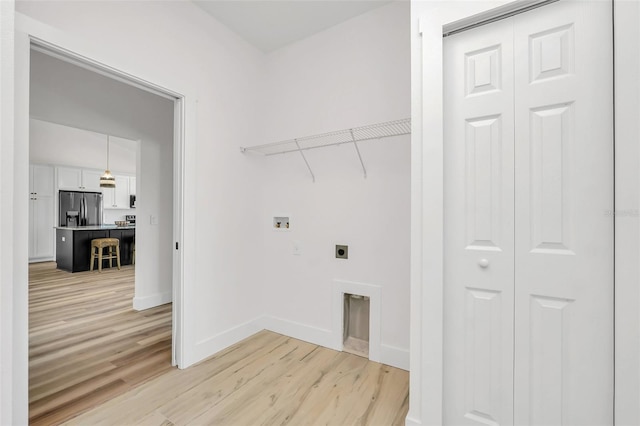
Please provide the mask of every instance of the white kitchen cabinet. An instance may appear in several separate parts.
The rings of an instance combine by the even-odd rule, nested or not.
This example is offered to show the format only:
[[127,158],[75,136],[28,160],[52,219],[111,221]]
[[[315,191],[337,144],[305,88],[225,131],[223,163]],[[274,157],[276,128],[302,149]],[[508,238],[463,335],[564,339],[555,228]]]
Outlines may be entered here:
[[55,217],[54,208],[54,167],[45,165],[30,165],[30,178],[29,233],[29,261],[49,260],[54,258],[54,221]]
[[39,195],[53,197],[54,193],[54,180],[53,167],[48,165],[34,165],[30,165],[30,191]]
[[101,188],[99,184],[100,178],[104,172],[100,170],[85,169],[69,167],[57,167],[57,188],[60,190],[75,190],[101,192],[103,193],[103,209],[130,209],[130,198],[131,190],[135,192],[136,178],[132,176],[120,175],[114,175],[116,185],[115,188]]
[[115,175],[115,188],[104,188],[103,191],[104,196],[103,199],[103,205],[104,209],[129,209],[130,181],[131,178],[127,176],[121,176]]
[[137,182],[136,181],[136,177],[130,177],[129,180],[129,194],[132,195],[136,195],[136,186]]
[[86,170],[82,169],[82,180],[83,190],[88,191],[100,192],[103,188],[100,187],[100,177],[103,175],[104,171]]
[[75,190],[82,189],[82,170],[77,168],[57,167],[57,188],[64,190]]
[[101,191],[100,182],[100,178],[104,172],[103,171],[66,167],[57,167],[57,188],[61,190],[74,190],[93,191],[97,192]]

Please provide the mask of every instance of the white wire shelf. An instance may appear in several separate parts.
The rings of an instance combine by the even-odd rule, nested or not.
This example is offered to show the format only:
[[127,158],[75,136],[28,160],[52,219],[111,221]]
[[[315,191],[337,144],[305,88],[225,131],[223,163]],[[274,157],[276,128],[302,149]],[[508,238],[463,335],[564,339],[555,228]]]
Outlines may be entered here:
[[307,160],[303,151],[319,148],[344,144],[353,143],[366,179],[366,169],[362,160],[357,143],[363,141],[410,134],[411,132],[411,118],[403,119],[336,131],[315,135],[249,147],[240,147],[242,153],[248,152],[266,156],[296,152],[300,153],[305,162],[314,182],[315,182],[315,177]]

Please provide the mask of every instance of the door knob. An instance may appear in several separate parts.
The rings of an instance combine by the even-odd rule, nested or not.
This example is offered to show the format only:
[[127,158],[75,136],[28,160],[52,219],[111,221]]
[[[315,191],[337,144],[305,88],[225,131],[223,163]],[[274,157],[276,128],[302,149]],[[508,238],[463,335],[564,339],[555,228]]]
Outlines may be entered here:
[[478,265],[482,268],[487,268],[489,265],[489,261],[487,259],[483,258],[478,261]]

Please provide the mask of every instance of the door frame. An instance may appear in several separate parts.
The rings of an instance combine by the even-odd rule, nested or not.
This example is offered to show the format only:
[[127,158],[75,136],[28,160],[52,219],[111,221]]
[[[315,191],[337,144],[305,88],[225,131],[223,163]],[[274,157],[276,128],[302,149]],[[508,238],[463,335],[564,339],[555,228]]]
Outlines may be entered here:
[[[172,237],[177,246],[183,239],[184,229],[182,225],[183,201],[183,175],[184,127],[184,95],[153,83],[59,46],[35,36],[29,35],[30,50],[35,50],[86,69],[130,86],[170,100],[174,103],[173,166],[173,216]],[[181,313],[183,265],[181,251],[176,248],[172,253],[172,300],[173,304],[172,313],[172,366],[180,365],[182,357],[182,320]],[[140,150],[140,140],[137,143],[138,155]]]
[[[184,305],[185,301],[184,235],[184,191],[186,123],[187,96],[182,93],[133,75],[91,57],[91,53],[84,55],[78,52],[95,52],[93,48],[71,38],[65,34],[22,15],[15,14],[14,64],[15,68],[13,138],[10,142],[2,141],[3,149],[12,148],[12,170],[5,170],[12,175],[1,185],[13,188],[5,194],[13,199],[11,233],[3,233],[4,243],[12,249],[12,257],[5,259],[12,261],[11,281],[2,279],[2,286],[11,285],[12,292],[8,294],[12,310],[7,313],[12,314],[8,325],[11,329],[10,342],[10,360],[11,374],[5,372],[5,365],[2,366],[3,388],[3,402],[10,399],[11,407],[3,407],[2,418],[9,418],[13,424],[27,424],[28,418],[28,240],[20,236],[28,235],[28,198],[21,195],[28,193],[29,147],[29,73],[19,73],[29,69],[31,44],[37,44],[92,70],[125,83],[170,99],[174,100],[173,183],[173,238],[180,248],[172,251],[173,271],[172,284],[173,302],[172,335],[172,363],[182,369],[188,364],[187,321]],[[5,386],[11,388],[11,398],[5,398]]]
[[[546,0],[499,0],[470,2],[413,1],[411,14],[412,36],[412,162],[411,193],[412,201],[411,224],[411,295],[410,406],[406,425],[441,425],[443,412],[444,266],[444,210],[443,53],[443,35],[453,28],[527,9]],[[615,141],[615,208],[618,213],[615,217],[615,245],[614,316],[615,352],[614,356],[615,396],[614,416],[617,424],[637,424],[640,420],[640,408],[637,403],[640,398],[640,291],[636,288],[640,275],[637,259],[640,255],[640,231],[638,207],[640,203],[640,125],[636,122],[640,111],[640,88],[636,80],[640,70],[640,31],[636,28],[640,13],[640,6],[635,2],[612,0],[614,8],[614,64],[626,58],[622,65],[614,68],[614,111],[626,113],[614,115]]]

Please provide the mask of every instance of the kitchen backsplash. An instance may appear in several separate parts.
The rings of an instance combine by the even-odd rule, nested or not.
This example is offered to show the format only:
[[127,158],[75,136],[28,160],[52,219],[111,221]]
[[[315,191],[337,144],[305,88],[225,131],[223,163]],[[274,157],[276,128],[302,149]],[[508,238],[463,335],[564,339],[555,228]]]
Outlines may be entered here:
[[136,214],[136,209],[118,209],[116,210],[110,209],[103,211],[103,224],[109,225],[114,224],[116,220],[125,220],[125,215],[132,215]]

